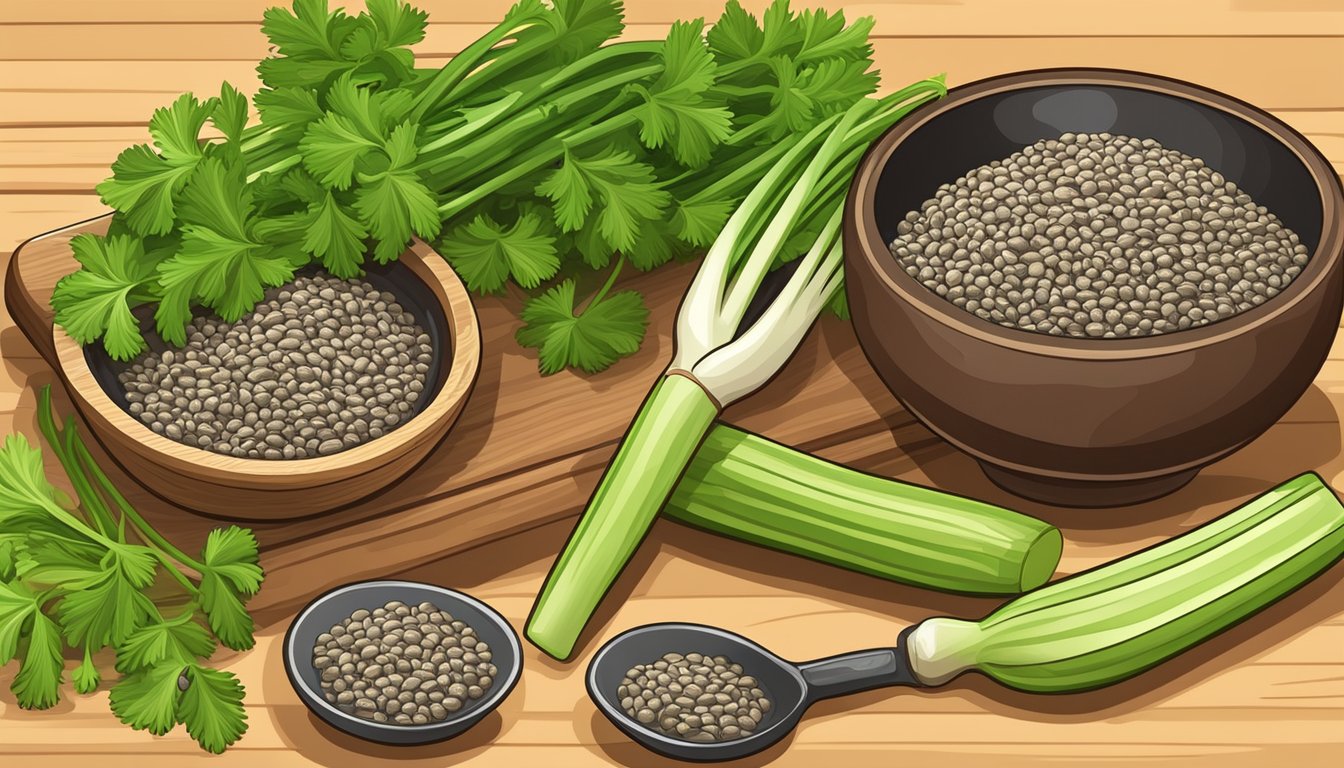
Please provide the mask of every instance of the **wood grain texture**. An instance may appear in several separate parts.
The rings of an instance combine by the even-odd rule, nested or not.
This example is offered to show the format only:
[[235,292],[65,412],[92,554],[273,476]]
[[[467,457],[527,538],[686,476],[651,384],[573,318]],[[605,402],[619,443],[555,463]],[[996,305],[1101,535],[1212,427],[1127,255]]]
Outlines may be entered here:
[[[983,616],[996,603],[902,587],[659,522],[589,630],[577,662],[561,666],[526,645],[525,678],[497,715],[454,742],[409,750],[376,748],[333,733],[308,715],[291,692],[278,660],[286,620],[313,594],[341,581],[396,572],[472,591],[521,626],[553,556],[643,394],[669,355],[672,310],[692,272],[676,268],[626,281],[654,305],[650,337],[641,353],[600,376],[536,376],[534,356],[513,343],[518,305],[511,296],[477,302],[483,335],[482,379],[448,440],[416,473],[379,498],[326,517],[257,527],[270,577],[256,604],[263,629],[257,649],[222,659],[248,685],[251,732],[215,765],[665,766],[597,717],[579,682],[583,666],[602,639],[642,622],[677,619],[717,623],[758,639],[788,657],[804,658],[890,642],[902,627],[931,615]],[[1338,566],[1306,589],[1180,659],[1116,688],[1075,696],[1045,697],[1009,693],[974,675],[932,694],[872,692],[816,707],[789,741],[745,763],[774,766],[932,764],[1001,766],[1111,764],[1203,766],[1335,765],[1344,748],[1344,572]],[[255,26],[269,0],[70,0],[58,3],[0,3],[0,252],[31,236],[104,211],[91,189],[123,146],[143,140],[148,113],[186,89],[212,93],[224,78],[251,93],[264,42]],[[1334,0],[1150,0],[1087,7],[1072,0],[924,2],[824,3],[876,18],[876,57],[889,85],[946,69],[953,84],[1017,69],[1056,65],[1124,66],[1186,78],[1271,109],[1322,148],[1338,170],[1344,167],[1344,91],[1333,76],[1344,56],[1344,7]],[[1339,415],[1344,406],[1344,335],[1311,389],[1271,431],[1164,500],[1121,510],[1075,511],[1019,502],[993,487],[972,463],[910,419],[872,375],[845,323],[822,322],[778,380],[725,415],[728,421],[857,467],[1022,508],[1062,527],[1067,542],[1060,574],[1089,568],[1199,524],[1294,473],[1313,467],[1338,489],[1344,488]],[[162,739],[131,731],[107,714],[107,692],[69,698],[53,713],[22,712],[0,691],[0,761],[30,765],[178,766],[205,759],[181,731]],[[0,311],[0,432],[35,432],[33,387],[56,379],[31,346]],[[501,14],[509,0],[421,0],[435,24],[419,50],[426,65],[439,64]],[[118,471],[113,478],[163,531],[188,546],[198,545],[210,523],[165,505]],[[719,0],[627,1],[640,35],[658,35],[674,17],[718,14]]]

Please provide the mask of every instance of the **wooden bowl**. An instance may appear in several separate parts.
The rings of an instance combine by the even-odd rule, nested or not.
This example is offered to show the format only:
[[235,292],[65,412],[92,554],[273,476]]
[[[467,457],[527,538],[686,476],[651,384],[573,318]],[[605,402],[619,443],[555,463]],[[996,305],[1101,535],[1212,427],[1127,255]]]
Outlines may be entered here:
[[[329,456],[288,460],[236,458],[185,445],[155,433],[126,410],[126,402],[115,378],[122,365],[109,360],[100,344],[83,347],[58,326],[51,327],[57,370],[81,415],[110,456],[151,492],[185,508],[208,515],[241,520],[280,520],[312,515],[348,505],[386,488],[414,469],[440,442],[459,415],[475,382],[481,355],[480,334],[473,306],[463,284],[446,262],[425,243],[416,240],[397,262],[386,267],[369,267],[368,281],[397,291],[398,298],[427,330],[436,349],[426,398],[422,399],[409,419],[379,438]],[[151,347],[163,345],[151,337]]]
[[[1116,70],[1063,69],[1017,73],[968,84],[916,112],[878,139],[862,162],[850,191],[845,220],[846,284],[858,340],[879,376],[917,419],[977,460],[991,480],[1018,495],[1070,506],[1115,506],[1161,496],[1187,483],[1200,468],[1238,449],[1270,427],[1303,394],[1326,359],[1341,313],[1344,193],[1330,164],[1303,136],[1262,110],[1222,94],[1176,80]],[[1039,140],[1070,132],[1106,131],[1157,140],[1166,147],[1201,157],[1292,228],[1311,251],[1310,262],[1287,288],[1257,308],[1199,328],[1145,338],[1083,339],[1055,337],[997,325],[966,312],[935,294],[902,270],[888,249],[900,219],[933,195],[939,185]]]

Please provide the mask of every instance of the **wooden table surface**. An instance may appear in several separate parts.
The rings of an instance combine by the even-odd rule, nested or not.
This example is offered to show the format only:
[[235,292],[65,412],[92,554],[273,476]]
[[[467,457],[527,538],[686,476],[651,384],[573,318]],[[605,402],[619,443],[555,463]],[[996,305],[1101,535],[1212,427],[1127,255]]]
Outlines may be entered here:
[[[695,620],[743,632],[793,659],[891,643],[901,628],[932,615],[980,616],[996,602],[943,595],[860,576],[659,522],[596,619],[575,662],[561,665],[526,646],[524,679],[499,711],[466,735],[441,745],[397,750],[360,743],[323,727],[298,703],[283,673],[279,650],[286,623],[305,598],[352,575],[369,575],[367,561],[417,563],[403,575],[465,589],[498,607],[519,629],[558,546],[611,448],[609,441],[552,464],[564,472],[517,491],[519,508],[550,492],[557,508],[509,526],[510,497],[470,510],[471,519],[490,519],[509,536],[442,558],[434,553],[458,549],[450,536],[416,541],[417,521],[434,522],[459,496],[379,513],[396,524],[396,535],[365,543],[377,520],[350,526],[345,536],[326,534],[326,549],[302,546],[307,529],[274,525],[261,530],[271,580],[258,598],[259,640],[255,650],[218,659],[247,684],[250,731],[224,757],[206,757],[180,730],[163,739],[132,731],[109,715],[106,692],[67,698],[51,712],[20,712],[7,690],[13,665],[0,674],[0,761],[7,765],[76,765],[97,754],[99,765],[176,766],[200,760],[239,765],[668,765],[628,742],[595,712],[580,683],[587,659],[603,640],[628,627],[657,620]],[[1344,758],[1344,569],[1336,567],[1305,589],[1207,644],[1126,684],[1087,694],[1045,697],[1008,692],[973,674],[933,693],[868,693],[816,706],[790,740],[743,762],[784,766],[925,764],[1007,766],[1043,764],[1334,765]],[[874,47],[886,83],[897,84],[945,69],[952,85],[1000,72],[1046,66],[1085,65],[1140,69],[1191,80],[1263,106],[1305,134],[1344,171],[1344,0],[1141,0],[1107,5],[1070,1],[928,0],[847,4],[848,13],[875,15]],[[215,92],[224,78],[250,93],[266,44],[256,26],[269,0],[65,0],[0,6],[0,251],[6,255],[29,236],[104,212],[93,189],[120,148],[144,139],[147,114],[182,91]],[[729,413],[732,421],[862,468],[1015,505],[1062,527],[1067,543],[1059,574],[1075,572],[1189,529],[1292,474],[1311,468],[1344,491],[1339,412],[1344,408],[1344,341],[1339,340],[1315,385],[1280,423],[1244,450],[1204,471],[1188,488],[1160,501],[1121,511],[1071,511],[1015,502],[989,485],[971,462],[924,431],[872,380],[847,326],[828,320],[769,391]],[[32,387],[54,380],[51,372],[0,310],[0,432],[35,433]],[[663,310],[645,353],[596,378],[527,380],[537,393],[576,387],[609,410],[614,390],[629,407],[668,353],[669,314]],[[420,60],[442,63],[502,14],[507,0],[419,0],[432,22]],[[718,15],[719,0],[627,0],[630,37],[659,37],[674,16]],[[812,403],[843,384],[840,393],[872,426],[827,438]],[[486,367],[525,377],[530,355],[487,338]],[[482,308],[482,319],[506,340],[515,322],[503,304]],[[473,402],[479,412],[507,423],[525,403]],[[152,510],[165,525],[188,533],[203,526],[170,510]],[[672,298],[689,275],[684,270],[666,274]],[[609,432],[629,415],[613,412]]]

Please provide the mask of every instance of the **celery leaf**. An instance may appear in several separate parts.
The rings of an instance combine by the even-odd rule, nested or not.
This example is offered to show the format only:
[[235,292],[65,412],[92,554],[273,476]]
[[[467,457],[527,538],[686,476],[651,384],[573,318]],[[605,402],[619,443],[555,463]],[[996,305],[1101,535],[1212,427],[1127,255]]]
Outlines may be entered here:
[[506,226],[485,215],[480,215],[467,224],[455,228],[440,244],[440,251],[461,276],[470,290],[477,293],[494,293],[502,290],[507,280],[511,278],[523,288],[533,288],[555,275],[561,263],[555,246],[556,240],[547,223],[536,212],[528,211],[521,214],[511,226]]
[[551,375],[571,365],[592,374],[603,370],[619,359],[637,351],[643,339],[648,320],[648,311],[639,294],[633,291],[621,291],[607,295],[592,303],[579,314],[575,314],[575,281],[567,279],[527,303],[522,312],[522,318],[525,324],[515,335],[522,346],[538,349],[539,369],[543,375]]

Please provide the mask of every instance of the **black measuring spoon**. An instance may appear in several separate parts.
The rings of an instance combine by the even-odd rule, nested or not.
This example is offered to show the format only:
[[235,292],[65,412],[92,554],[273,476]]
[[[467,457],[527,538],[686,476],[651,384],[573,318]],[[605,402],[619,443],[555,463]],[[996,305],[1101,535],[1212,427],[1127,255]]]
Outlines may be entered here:
[[[787,661],[745,637],[710,626],[685,623],[660,623],[637,627],[614,638],[601,648],[588,667],[587,691],[604,715],[625,734],[652,751],[678,759],[705,762],[738,759],[769,747],[791,732],[807,709],[816,701],[879,687],[894,686],[924,687],[911,670],[905,648],[906,631],[901,634],[896,647],[864,650],[801,663]],[[665,735],[632,719],[620,706],[619,688],[628,671],[637,665],[652,662],[671,650],[727,656],[757,680],[772,705],[754,732],[744,737],[720,742],[700,743]]]

